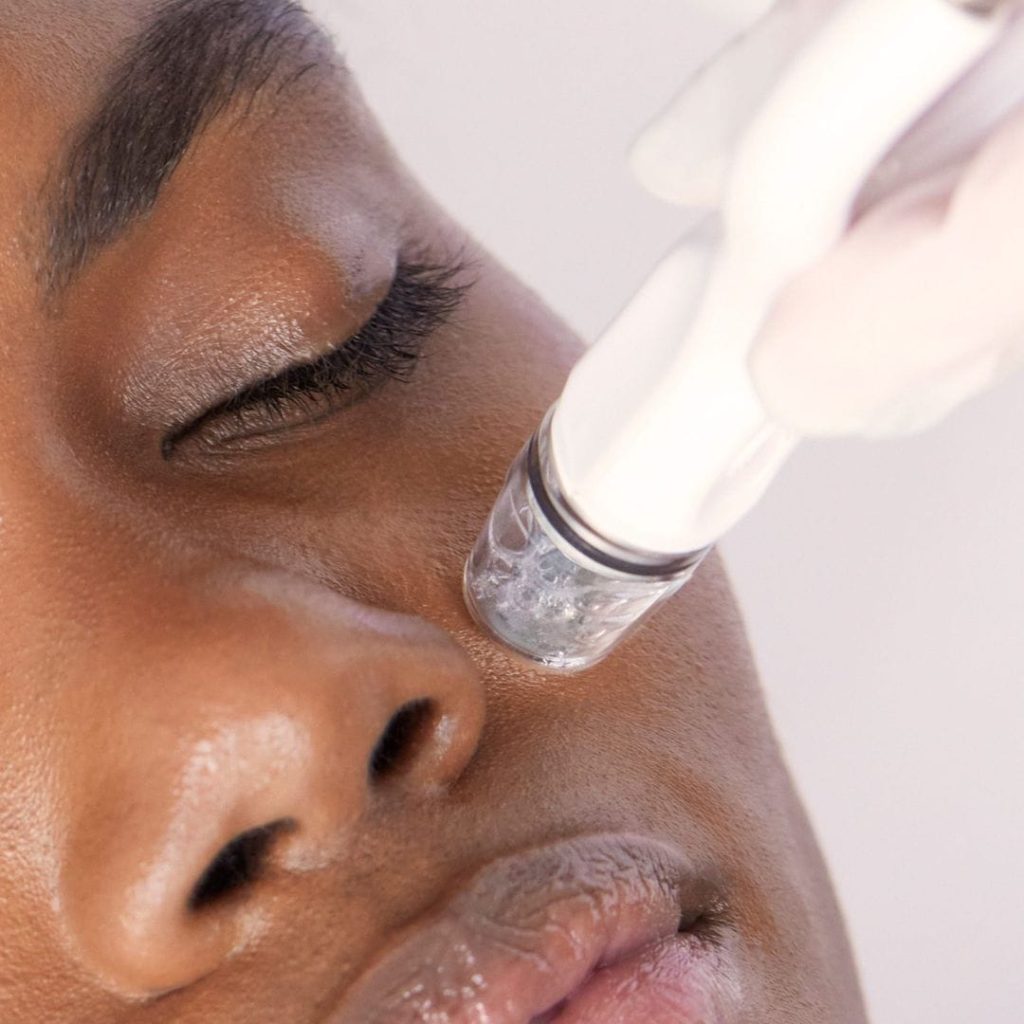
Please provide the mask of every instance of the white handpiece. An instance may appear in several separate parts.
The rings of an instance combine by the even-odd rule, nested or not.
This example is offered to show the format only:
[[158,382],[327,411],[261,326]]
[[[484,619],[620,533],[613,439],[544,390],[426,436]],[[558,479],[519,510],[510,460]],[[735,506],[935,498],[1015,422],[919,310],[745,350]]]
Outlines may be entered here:
[[826,23],[814,43],[794,62],[753,120],[737,151],[721,213],[723,237],[696,302],[681,285],[694,279],[691,247],[670,256],[573,372],[559,402],[513,471],[466,569],[466,601],[479,621],[509,646],[553,667],[582,668],[602,658],[651,609],[690,578],[704,551],[756,503],[799,439],[770,420],[746,370],[750,348],[782,288],[832,247],[847,227],[853,203],[871,172],[911,124],[989,49],[1004,25],[1001,4],[992,0],[850,0]]

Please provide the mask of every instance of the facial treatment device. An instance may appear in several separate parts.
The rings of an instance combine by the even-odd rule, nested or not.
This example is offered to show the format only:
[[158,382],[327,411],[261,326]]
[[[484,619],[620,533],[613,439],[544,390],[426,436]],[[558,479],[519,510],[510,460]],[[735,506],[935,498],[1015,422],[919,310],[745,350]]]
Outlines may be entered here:
[[1010,3],[999,0],[852,0],[841,7],[770,93],[738,148],[720,215],[721,241],[709,257],[705,246],[683,245],[668,257],[573,372],[561,396],[512,467],[493,511],[466,565],[464,588],[468,607],[480,625],[510,648],[547,667],[580,671],[603,658],[656,607],[688,582],[711,546],[757,503],[801,438],[772,421],[759,399],[748,370],[748,355],[778,295],[799,273],[821,259],[847,229],[854,203],[873,170],[920,116],[985,54],[1008,22]]

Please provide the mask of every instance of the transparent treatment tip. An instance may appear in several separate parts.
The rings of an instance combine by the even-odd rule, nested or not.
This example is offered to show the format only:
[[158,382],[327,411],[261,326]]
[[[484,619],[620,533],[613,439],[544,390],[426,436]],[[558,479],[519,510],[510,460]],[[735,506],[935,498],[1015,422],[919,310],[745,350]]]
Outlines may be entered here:
[[494,509],[467,562],[463,579],[466,605],[479,625],[507,647],[548,668],[578,672],[598,663],[661,604],[689,581],[710,548],[675,559],[629,550],[605,540],[589,529],[563,499],[551,456],[550,431],[553,409],[513,464]]

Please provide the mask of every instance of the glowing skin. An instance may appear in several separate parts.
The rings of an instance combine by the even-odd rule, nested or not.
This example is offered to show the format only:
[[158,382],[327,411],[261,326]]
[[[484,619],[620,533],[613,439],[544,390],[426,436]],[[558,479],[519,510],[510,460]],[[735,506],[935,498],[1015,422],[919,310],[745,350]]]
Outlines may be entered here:
[[[319,71],[276,103],[215,122],[186,157],[150,216],[101,253],[69,290],[59,317],[43,311],[38,280],[37,200],[66,135],[96,103],[99,80],[153,8],[136,0],[20,0],[0,6],[0,317],[4,363],[0,407],[0,1012],[4,1024],[281,1024],[318,1024],[339,1014],[347,989],[395,936],[477,870],[508,854],[579,835],[630,833],[680,849],[716,881],[729,907],[726,936],[743,989],[742,1020],[776,1024],[863,1022],[850,956],[824,870],[774,744],[735,607],[717,560],[644,632],[597,670],[570,680],[534,672],[479,635],[465,613],[458,584],[463,561],[513,456],[556,396],[580,351],[576,338],[434,206],[403,171],[343,73]],[[334,417],[226,448],[194,436],[166,460],[160,447],[170,428],[287,360],[316,355],[356,330],[378,303],[399,250],[408,246],[468,254],[476,282],[455,320],[432,339],[411,384],[391,384]],[[216,852],[241,834],[274,825],[262,870],[238,890],[197,910],[189,900]],[[369,776],[371,756],[393,714],[417,699],[433,702],[398,770]]]

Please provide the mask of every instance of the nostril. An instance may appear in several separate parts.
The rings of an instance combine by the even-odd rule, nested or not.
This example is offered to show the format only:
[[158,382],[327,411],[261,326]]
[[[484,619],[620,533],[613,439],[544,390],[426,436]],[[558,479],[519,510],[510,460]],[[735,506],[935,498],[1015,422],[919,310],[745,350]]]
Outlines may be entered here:
[[369,775],[372,782],[380,782],[396,774],[408,765],[422,743],[436,714],[435,703],[428,699],[419,699],[406,704],[394,714],[377,743],[372,753],[369,768]]
[[270,848],[277,835],[294,827],[294,821],[282,820],[242,832],[220,850],[191,891],[188,901],[189,910],[196,911],[204,909],[246,888],[259,879],[265,867]]

